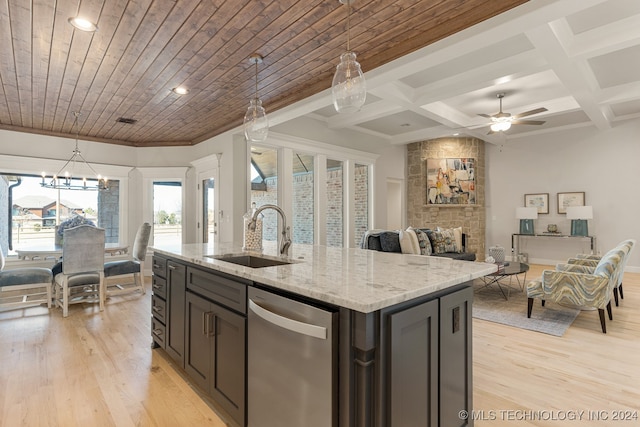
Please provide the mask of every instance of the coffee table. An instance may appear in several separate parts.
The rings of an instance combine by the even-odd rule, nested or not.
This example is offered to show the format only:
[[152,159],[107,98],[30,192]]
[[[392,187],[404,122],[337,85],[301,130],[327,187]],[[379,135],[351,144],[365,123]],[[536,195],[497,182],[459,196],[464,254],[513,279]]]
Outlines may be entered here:
[[[495,284],[497,285],[505,300],[508,300],[510,294],[512,279],[513,281],[514,276],[522,292],[523,289],[526,282],[526,274],[529,269],[529,265],[521,262],[507,262],[501,264],[496,272],[487,275],[482,278],[484,285],[481,289],[489,286]],[[509,283],[502,283],[501,280],[505,279],[509,278]],[[521,282],[519,275],[524,274]],[[503,289],[503,285],[507,288],[507,292]]]

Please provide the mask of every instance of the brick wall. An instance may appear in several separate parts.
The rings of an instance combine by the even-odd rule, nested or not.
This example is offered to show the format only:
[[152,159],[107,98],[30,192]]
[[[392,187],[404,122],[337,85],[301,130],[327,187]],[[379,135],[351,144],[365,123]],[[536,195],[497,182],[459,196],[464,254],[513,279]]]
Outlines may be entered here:
[[[485,210],[485,152],[484,141],[474,138],[441,138],[433,140],[414,143],[407,145],[407,215],[408,225],[415,227],[433,228],[438,226],[442,228],[462,227],[463,232],[467,234],[467,251],[476,253],[477,260],[483,260],[486,251],[485,246],[486,217]],[[427,181],[426,160],[430,158],[456,158],[459,157],[476,158],[476,205],[444,205],[436,206],[427,204],[426,185]]]

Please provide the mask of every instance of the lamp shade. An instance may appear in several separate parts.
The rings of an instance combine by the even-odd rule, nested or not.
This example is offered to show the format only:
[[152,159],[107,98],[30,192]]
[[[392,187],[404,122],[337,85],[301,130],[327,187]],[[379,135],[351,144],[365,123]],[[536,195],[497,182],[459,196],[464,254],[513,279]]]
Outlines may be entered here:
[[592,206],[575,206],[573,207],[567,207],[566,209],[567,219],[577,219],[584,220],[593,218],[593,210]]
[[537,219],[538,217],[538,211],[537,207],[518,207],[517,209],[516,207],[516,212],[515,217],[518,219]]

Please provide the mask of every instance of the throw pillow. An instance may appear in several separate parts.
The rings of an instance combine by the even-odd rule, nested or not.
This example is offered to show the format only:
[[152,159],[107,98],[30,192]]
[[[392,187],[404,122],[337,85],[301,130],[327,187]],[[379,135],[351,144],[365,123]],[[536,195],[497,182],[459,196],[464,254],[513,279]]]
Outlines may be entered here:
[[433,253],[438,254],[449,253],[453,252],[454,253],[458,252],[453,231],[449,229],[438,229],[440,230],[432,231],[428,232],[428,236],[432,246]]
[[417,236],[416,230],[412,227],[408,227],[406,231],[409,234],[413,249],[413,253],[416,254],[420,254],[420,249],[419,242]]
[[455,252],[460,253],[462,253],[464,248],[463,246],[462,239],[462,227],[453,228],[447,229],[441,229],[439,226],[438,229],[440,231],[447,230],[454,234],[453,235],[455,240],[456,250]]
[[405,230],[400,230],[400,242],[403,254],[420,254],[419,243],[414,229],[410,227]]
[[372,250],[381,251],[382,251],[382,245],[381,247],[380,237],[376,235],[369,235],[368,238],[368,249]]
[[432,254],[432,250],[431,243],[427,234],[427,233],[421,230],[417,229],[416,232],[419,244],[420,252],[421,255],[427,255],[427,256]]
[[380,242],[383,252],[395,252],[400,253],[402,252],[400,244],[399,236],[399,232],[385,232],[380,234]]

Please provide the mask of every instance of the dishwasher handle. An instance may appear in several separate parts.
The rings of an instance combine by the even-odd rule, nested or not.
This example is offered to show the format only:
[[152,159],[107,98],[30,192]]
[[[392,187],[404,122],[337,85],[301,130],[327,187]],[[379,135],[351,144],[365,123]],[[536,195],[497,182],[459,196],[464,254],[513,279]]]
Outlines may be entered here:
[[273,324],[288,330],[301,334],[321,339],[327,339],[327,329],[324,327],[298,321],[282,316],[266,309],[257,304],[253,300],[249,299],[249,309],[257,315],[266,321]]

